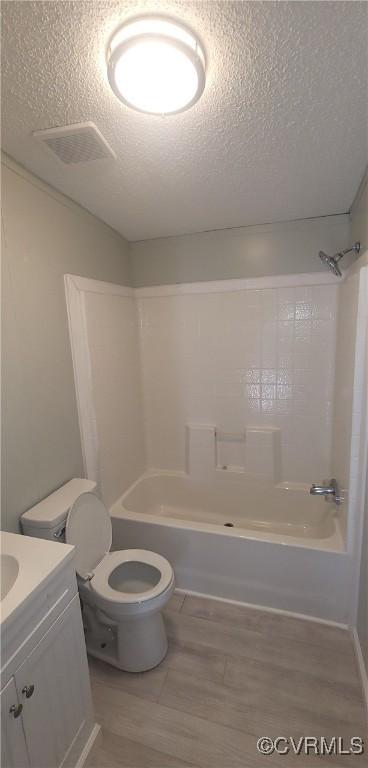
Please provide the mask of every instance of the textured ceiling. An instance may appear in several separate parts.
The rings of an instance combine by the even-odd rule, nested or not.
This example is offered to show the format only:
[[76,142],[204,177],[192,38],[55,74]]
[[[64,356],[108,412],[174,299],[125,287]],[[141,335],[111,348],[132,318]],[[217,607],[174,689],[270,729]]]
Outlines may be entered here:
[[[3,30],[3,149],[23,165],[100,217],[130,240],[344,212],[349,209],[367,161],[367,2],[206,2],[187,0],[103,2],[92,0],[37,2],[2,2]],[[152,11],[166,13],[185,21],[201,36],[208,57],[207,84],[201,100],[188,112],[164,118],[136,113],[123,106],[114,96],[107,81],[104,59],[107,42],[114,29],[128,17]],[[32,138],[31,131],[88,120],[94,121],[114,150],[118,159],[65,168]]]

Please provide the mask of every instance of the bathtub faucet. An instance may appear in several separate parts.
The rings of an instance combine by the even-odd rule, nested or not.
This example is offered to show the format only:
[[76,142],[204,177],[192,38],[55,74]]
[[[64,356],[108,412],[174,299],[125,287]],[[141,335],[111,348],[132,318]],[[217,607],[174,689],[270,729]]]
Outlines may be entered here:
[[329,482],[329,484],[319,486],[313,483],[310,489],[310,495],[324,496],[326,501],[330,500],[330,497],[338,506],[343,501],[337,481],[334,477]]

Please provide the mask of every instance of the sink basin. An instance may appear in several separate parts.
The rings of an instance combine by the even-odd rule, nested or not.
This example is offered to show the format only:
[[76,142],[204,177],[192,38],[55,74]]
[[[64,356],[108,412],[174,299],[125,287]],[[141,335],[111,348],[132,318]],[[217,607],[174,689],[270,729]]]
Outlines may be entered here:
[[13,555],[0,553],[0,575],[1,581],[0,600],[3,600],[12,588],[17,578],[19,571],[19,564],[17,559]]

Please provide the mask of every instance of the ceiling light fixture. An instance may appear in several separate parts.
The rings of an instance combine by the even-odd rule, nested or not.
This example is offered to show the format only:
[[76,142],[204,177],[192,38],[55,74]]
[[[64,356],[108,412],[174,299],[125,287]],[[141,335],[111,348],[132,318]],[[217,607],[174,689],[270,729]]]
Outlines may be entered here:
[[108,78],[113,91],[122,102],[133,109],[146,113],[163,115],[177,113],[188,109],[200,98],[205,86],[205,58],[203,48],[190,30],[175,21],[161,17],[143,17],[126,23],[114,34],[109,46],[107,58]]

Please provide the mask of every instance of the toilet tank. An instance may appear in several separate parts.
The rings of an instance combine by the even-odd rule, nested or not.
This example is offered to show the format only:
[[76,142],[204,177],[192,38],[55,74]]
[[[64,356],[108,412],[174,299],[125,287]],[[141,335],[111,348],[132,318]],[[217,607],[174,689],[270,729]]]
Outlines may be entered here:
[[52,540],[61,542],[65,541],[65,528],[68,514],[71,507],[76,500],[82,493],[89,492],[95,492],[97,482],[80,478],[74,478],[59,488],[36,505],[27,510],[21,517],[21,523],[23,534],[34,537]]

